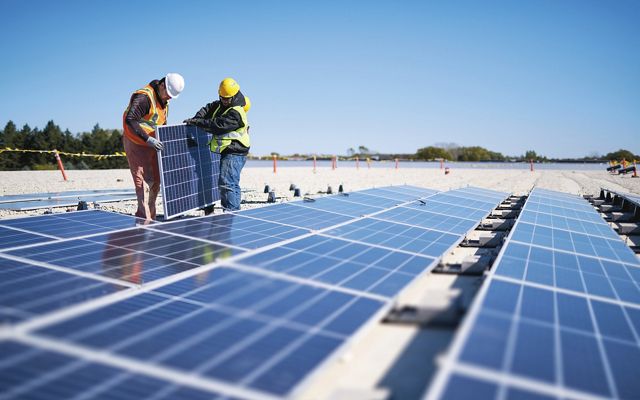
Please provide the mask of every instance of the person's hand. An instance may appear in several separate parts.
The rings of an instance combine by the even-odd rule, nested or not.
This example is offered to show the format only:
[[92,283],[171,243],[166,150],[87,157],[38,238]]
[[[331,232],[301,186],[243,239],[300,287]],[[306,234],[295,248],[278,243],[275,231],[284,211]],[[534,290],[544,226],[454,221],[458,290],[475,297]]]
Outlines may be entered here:
[[188,125],[197,125],[198,121],[198,119],[194,118],[188,118],[190,119],[185,119],[183,122]]
[[151,136],[149,136],[146,142],[148,146],[152,147],[153,148],[158,151],[162,151],[164,148],[164,146],[162,142]]

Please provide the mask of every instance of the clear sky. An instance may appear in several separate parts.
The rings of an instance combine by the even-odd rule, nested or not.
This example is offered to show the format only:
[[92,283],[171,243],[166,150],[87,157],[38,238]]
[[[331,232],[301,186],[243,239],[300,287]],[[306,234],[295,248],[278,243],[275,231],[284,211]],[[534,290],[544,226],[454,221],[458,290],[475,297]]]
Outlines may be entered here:
[[128,0],[64,1],[2,0],[0,32],[0,126],[8,121],[42,128],[49,119],[72,132],[90,131],[97,122],[102,128],[122,128],[121,116],[133,91],[171,71],[184,75],[187,88],[171,105],[169,123],[179,123],[216,97],[219,80],[234,76],[254,104],[249,114],[254,154],[330,153],[345,154],[348,148],[362,146],[384,153],[413,153],[420,147],[451,142],[466,146],[478,145],[508,155],[519,155],[531,149],[550,157],[576,157],[626,148],[640,155],[640,0],[383,1],[140,1]]

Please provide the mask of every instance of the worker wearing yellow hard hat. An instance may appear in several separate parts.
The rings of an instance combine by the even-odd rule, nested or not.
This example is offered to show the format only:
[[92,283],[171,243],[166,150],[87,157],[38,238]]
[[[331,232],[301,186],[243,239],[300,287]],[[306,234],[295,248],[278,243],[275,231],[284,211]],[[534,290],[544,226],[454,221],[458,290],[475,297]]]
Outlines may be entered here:
[[[218,89],[218,98],[200,109],[193,118],[187,119],[185,123],[198,126],[213,134],[213,138],[209,144],[211,151],[220,153],[220,172],[218,184],[223,209],[231,211],[239,210],[241,201],[240,178],[240,173],[246,162],[246,157],[250,148],[250,140],[248,130],[247,112],[251,105],[240,90],[240,85],[232,78],[225,78],[220,83]],[[205,207],[205,215],[213,212],[213,206]]]

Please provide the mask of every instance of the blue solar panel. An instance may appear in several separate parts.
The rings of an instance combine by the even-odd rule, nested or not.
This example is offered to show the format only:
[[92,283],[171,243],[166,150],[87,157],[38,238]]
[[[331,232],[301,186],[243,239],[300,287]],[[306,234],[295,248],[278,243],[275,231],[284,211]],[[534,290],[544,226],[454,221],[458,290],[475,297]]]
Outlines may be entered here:
[[374,207],[387,208],[395,206],[404,203],[401,201],[373,195],[366,194],[362,192],[352,192],[342,195],[338,195],[331,197],[338,201],[342,201],[352,203],[361,204]]
[[84,301],[126,289],[126,286],[104,282],[20,262],[0,257],[0,324],[19,322]]
[[358,193],[380,197],[390,199],[402,203],[430,196],[431,195],[437,193],[435,190],[423,189],[423,191],[418,193],[414,192],[410,192],[393,189],[399,187],[385,187],[383,188],[377,188],[369,189],[358,191]]
[[95,195],[90,196],[84,195],[73,198],[62,198],[39,200],[25,201],[21,201],[5,203],[0,204],[0,209],[19,211],[42,209],[56,207],[65,207],[76,206],[80,201],[84,201],[88,204],[95,203],[99,204],[104,203],[116,202],[136,199],[135,193],[127,193],[129,194]]
[[353,217],[341,214],[325,211],[296,206],[291,204],[277,204],[279,205],[240,211],[241,215],[268,221],[275,222],[301,228],[316,230],[325,228],[352,220]]
[[452,246],[462,239],[462,236],[386,221],[366,218],[326,231],[325,234],[332,236],[407,251],[437,258],[441,256]]
[[157,136],[165,145],[164,150],[160,153],[159,162],[161,174],[162,192],[164,211],[166,219],[212,204],[220,199],[218,184],[220,154],[211,152],[208,145],[212,135],[195,126],[177,125],[175,126],[165,126],[157,128]]
[[488,210],[472,208],[470,208],[453,203],[447,203],[439,201],[437,198],[430,198],[423,200],[414,202],[404,205],[404,207],[414,208],[423,211],[429,211],[431,212],[445,215],[473,220],[477,222],[483,218],[488,214]]
[[0,250],[26,245],[48,242],[48,241],[57,240],[54,238],[20,230],[7,228],[0,226]]
[[254,249],[276,243],[285,240],[308,234],[309,230],[293,227],[272,222],[247,218],[239,214],[226,213],[217,215],[197,218],[163,224],[153,225],[150,229],[163,231],[216,242],[246,249]]
[[433,267],[435,259],[407,253],[316,235],[298,240],[236,261],[239,264],[312,280],[336,286],[393,298],[417,276]]
[[41,330],[37,334],[57,338],[98,350],[108,350],[116,355],[156,364],[198,377],[205,377],[276,395],[287,395],[323,361],[339,347],[364,323],[386,305],[381,301],[223,268],[216,268],[203,278],[193,277],[159,288],[156,293],[141,294]]
[[312,202],[304,201],[298,201],[289,203],[289,204],[300,207],[304,207],[316,210],[321,210],[353,217],[357,217],[372,214],[384,210],[383,207],[372,206],[359,203],[338,200],[337,197],[345,197],[343,196],[330,196],[316,199]]
[[132,372],[116,367],[99,364],[53,351],[38,348],[12,341],[0,342],[0,353],[2,357],[0,364],[0,396],[4,399],[99,399],[126,400],[151,399],[163,400],[184,399],[202,400],[223,399],[215,393],[182,386],[168,381]]
[[6,253],[25,259],[53,266],[65,268],[71,272],[75,270],[133,283],[140,284],[186,271],[190,269],[222,260],[242,252],[242,250],[222,245],[204,242],[139,228],[85,238],[68,240],[14,250]]
[[51,236],[58,238],[65,238],[76,237],[134,227],[143,221],[132,216],[97,210],[91,210],[87,211],[81,211],[12,219],[0,220],[0,227],[6,227],[18,229],[28,232]]
[[479,220],[468,219],[449,216],[445,214],[439,214],[421,210],[416,207],[399,207],[375,215],[375,218],[395,222],[403,223],[420,227],[458,234],[462,234],[467,232],[478,224]]
[[477,195],[460,191],[450,191],[439,193],[429,198],[432,201],[437,202],[480,210],[487,212],[499,205],[500,199],[493,199],[483,198]]
[[[489,277],[457,336],[443,368],[439,372],[428,398],[457,398],[472,393],[485,393],[487,398],[505,398],[505,394],[520,390],[525,398],[635,398],[640,391],[640,386],[634,366],[640,363],[640,261],[620,239],[608,235],[607,226],[595,210],[582,207],[586,201],[574,196],[535,189],[525,205],[524,219],[517,221]],[[542,204],[553,212],[547,214],[530,211],[540,209]],[[569,216],[568,212],[585,209]]]
[[520,214],[518,220],[527,223],[580,233],[602,236],[613,239],[618,238],[618,234],[603,220],[599,221],[592,221],[580,220],[557,215],[536,212],[525,209]]

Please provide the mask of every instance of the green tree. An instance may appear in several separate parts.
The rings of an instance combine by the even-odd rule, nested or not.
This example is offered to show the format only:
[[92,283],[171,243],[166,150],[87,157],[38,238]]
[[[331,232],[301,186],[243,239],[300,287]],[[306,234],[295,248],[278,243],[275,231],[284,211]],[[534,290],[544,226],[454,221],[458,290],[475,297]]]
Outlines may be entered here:
[[638,155],[634,155],[632,152],[625,149],[620,149],[620,150],[606,154],[604,157],[608,160],[616,160],[621,161],[623,158],[627,161],[632,161],[640,158]]
[[362,155],[368,155],[370,152],[370,150],[365,146],[362,145],[358,147],[358,153]]
[[504,156],[500,153],[492,152],[482,147],[478,146],[472,146],[470,147],[463,147],[458,149],[458,161],[490,161],[503,160]]
[[537,153],[533,150],[529,150],[527,151],[526,151],[524,156],[523,157],[525,161],[532,160],[536,161],[538,158],[538,157]]
[[451,160],[452,158],[451,154],[443,148],[432,146],[421,148],[416,152],[416,158],[419,159],[425,160],[444,159]]

